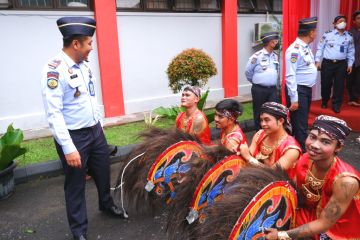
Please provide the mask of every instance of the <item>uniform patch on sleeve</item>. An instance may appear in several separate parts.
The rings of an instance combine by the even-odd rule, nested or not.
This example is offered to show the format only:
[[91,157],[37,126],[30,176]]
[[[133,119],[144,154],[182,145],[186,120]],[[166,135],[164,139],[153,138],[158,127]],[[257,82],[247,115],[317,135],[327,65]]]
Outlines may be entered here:
[[257,62],[257,58],[254,57],[253,59],[252,57],[251,64],[255,64]]
[[50,89],[54,89],[57,88],[58,84],[58,79],[54,78],[48,78],[47,81],[47,85]]
[[61,60],[55,59],[56,60],[52,60],[49,64],[48,62],[48,66],[52,69],[56,69],[61,63]]
[[323,41],[327,38],[324,36],[322,36],[321,40],[320,38],[320,43],[325,42]]
[[292,63],[295,63],[297,61],[298,57],[298,53],[291,53],[291,58],[290,59]]
[[49,79],[50,78],[54,78],[58,80],[59,78],[59,73],[54,71],[49,71],[51,72],[47,72],[47,78]]

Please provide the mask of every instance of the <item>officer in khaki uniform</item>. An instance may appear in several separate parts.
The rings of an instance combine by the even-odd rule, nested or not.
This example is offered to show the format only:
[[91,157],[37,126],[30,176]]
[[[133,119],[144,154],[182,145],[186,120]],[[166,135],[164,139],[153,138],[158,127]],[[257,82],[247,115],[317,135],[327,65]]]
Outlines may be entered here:
[[252,83],[251,94],[252,92],[253,108],[253,117],[257,130],[261,129],[259,119],[260,113],[260,109],[263,103],[268,102],[277,102],[279,101],[277,92],[278,80],[279,62],[278,57],[274,50],[278,45],[278,41],[279,37],[278,32],[269,32],[262,35],[261,38],[264,47],[260,50],[255,53],[250,57],[246,66],[245,74],[248,81]]
[[84,17],[63,17],[56,22],[63,37],[63,48],[61,52],[47,63],[43,69],[41,80],[43,100],[47,118],[54,137],[57,151],[62,163],[65,176],[64,188],[68,220],[74,239],[87,240],[87,219],[85,195],[85,183],[86,169],[90,170],[98,190],[99,204],[99,211],[118,217],[127,216],[114,203],[110,193],[110,171],[108,147],[101,124],[101,116],[95,96],[95,79],[87,60],[92,47],[92,39],[96,26],[95,20]]

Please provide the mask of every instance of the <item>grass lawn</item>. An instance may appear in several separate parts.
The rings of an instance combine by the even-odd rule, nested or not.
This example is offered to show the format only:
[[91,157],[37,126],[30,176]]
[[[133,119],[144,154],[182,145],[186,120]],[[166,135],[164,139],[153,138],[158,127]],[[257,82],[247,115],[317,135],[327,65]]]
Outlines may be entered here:
[[[22,146],[27,148],[28,152],[23,156],[22,156],[17,159],[18,166],[23,166],[35,163],[58,159],[58,156],[55,149],[54,141],[52,137],[47,137],[49,138],[44,138],[25,141]],[[105,135],[107,140],[109,144],[113,145],[122,146],[131,144],[135,143],[140,140],[137,138],[137,134],[144,130],[146,128],[146,124],[142,121],[140,122],[135,122],[112,127],[105,128]],[[240,122],[246,120],[252,119],[252,103],[244,103],[244,111],[242,115],[238,119]],[[155,126],[163,128],[169,128],[175,125],[173,120],[161,118],[155,124]],[[207,113],[213,112],[215,109],[211,109],[204,111]],[[214,123],[210,123],[210,127],[214,127]]]

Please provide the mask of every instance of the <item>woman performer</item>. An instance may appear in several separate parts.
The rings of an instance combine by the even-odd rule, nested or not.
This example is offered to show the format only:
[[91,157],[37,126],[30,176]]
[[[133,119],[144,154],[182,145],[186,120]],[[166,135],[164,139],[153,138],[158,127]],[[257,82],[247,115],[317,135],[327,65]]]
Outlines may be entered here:
[[301,154],[301,150],[300,146],[293,136],[291,136],[291,125],[288,119],[288,109],[281,104],[274,102],[268,102],[263,104],[260,110],[260,124],[262,129],[255,134],[249,149],[246,148],[246,146],[242,146],[240,152],[243,157],[250,162],[258,160],[260,162],[268,166],[278,165],[283,169],[287,171],[290,178],[292,178],[294,169],[296,162]]
[[198,109],[197,105],[201,97],[201,92],[198,87],[190,86],[186,86],[182,92],[181,103],[181,107],[185,107],[185,112],[181,112],[176,119],[176,127],[190,134],[194,135],[200,139],[202,143],[209,144],[210,142],[210,130],[207,119],[205,115],[202,111]]
[[236,101],[232,99],[226,99],[217,103],[215,107],[216,112],[215,113],[215,122],[216,128],[221,129],[220,136],[220,140],[221,144],[231,151],[234,152],[239,152],[240,145],[244,144],[247,146],[246,138],[241,128],[239,123],[237,122],[237,118],[242,114],[243,108],[241,104]]
[[305,206],[297,212],[296,219],[297,228],[286,231],[279,232],[275,229],[267,229],[266,239],[293,239],[311,237],[314,239],[360,239],[360,193],[359,189],[360,183],[360,173],[340,159],[337,154],[344,145],[344,140],[351,130],[343,120],[334,117],[321,115],[315,119],[305,143],[307,153],[302,156],[296,165],[296,183],[305,200]]

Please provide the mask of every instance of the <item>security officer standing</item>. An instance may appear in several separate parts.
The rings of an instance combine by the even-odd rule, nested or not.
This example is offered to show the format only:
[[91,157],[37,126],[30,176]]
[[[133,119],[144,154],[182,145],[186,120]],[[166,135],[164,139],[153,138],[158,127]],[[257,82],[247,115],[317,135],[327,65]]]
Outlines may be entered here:
[[255,126],[259,131],[260,127],[260,122],[259,118],[260,114],[260,109],[263,103],[268,102],[278,102],[278,96],[277,92],[279,64],[278,57],[274,50],[277,46],[279,37],[278,32],[269,32],[262,35],[261,38],[264,47],[251,56],[248,61],[245,72],[246,77],[252,84],[251,92],[252,96],[253,104],[253,118],[255,122]]
[[48,122],[55,138],[55,145],[63,166],[65,177],[64,187],[67,213],[68,220],[74,239],[86,240],[87,224],[87,219],[85,195],[85,179],[87,167],[91,172],[98,190],[99,204],[99,210],[117,217],[124,217],[124,213],[116,207],[110,194],[110,171],[108,147],[100,122],[101,116],[96,101],[94,84],[95,80],[91,70],[87,62],[89,53],[92,49],[92,39],[96,26],[95,20],[84,17],[64,17],[57,20],[57,25],[63,37],[63,49],[57,56],[49,61],[44,67],[41,80],[43,100]]
[[[349,32],[345,31],[346,23],[346,17],[342,15],[335,17],[333,22],[335,29],[324,33],[317,47],[317,51],[315,57],[316,67],[321,70],[321,82],[322,108],[327,108],[327,104],[331,94],[331,90],[333,86],[332,108],[335,113],[339,113],[342,104],[344,91],[345,80],[346,76],[352,72],[352,66],[354,62],[355,49],[353,43],[353,38]],[[321,57],[323,57],[322,61],[320,69],[320,63]]]
[[348,105],[356,107],[360,107],[359,96],[360,98],[360,10],[358,10],[354,12],[352,16],[353,24],[352,28],[350,28],[349,32],[353,37],[353,41],[355,49],[355,58],[351,75],[347,78],[347,87],[349,95],[349,100]]
[[316,33],[317,17],[311,17],[299,21],[299,25],[298,36],[294,42],[290,45],[286,51],[286,81],[288,96],[288,100],[292,127],[293,127],[293,133],[296,139],[300,144],[305,153],[305,139],[307,138],[308,124],[308,117],[312,96],[312,86],[315,86],[317,75],[317,69],[315,65],[314,57],[308,44],[314,41],[316,37]]

